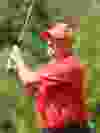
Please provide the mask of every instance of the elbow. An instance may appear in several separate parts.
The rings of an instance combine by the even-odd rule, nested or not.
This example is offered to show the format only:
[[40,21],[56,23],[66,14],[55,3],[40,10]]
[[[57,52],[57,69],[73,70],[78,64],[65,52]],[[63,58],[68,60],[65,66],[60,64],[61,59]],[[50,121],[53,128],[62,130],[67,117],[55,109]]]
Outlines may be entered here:
[[24,84],[24,87],[25,91],[24,89],[25,95],[26,96],[32,96],[33,94],[33,90],[32,83],[30,82],[26,82],[26,84]]
[[25,77],[22,81],[23,86],[26,88],[27,86],[31,86],[33,84],[33,80],[31,78],[27,77],[25,80]]

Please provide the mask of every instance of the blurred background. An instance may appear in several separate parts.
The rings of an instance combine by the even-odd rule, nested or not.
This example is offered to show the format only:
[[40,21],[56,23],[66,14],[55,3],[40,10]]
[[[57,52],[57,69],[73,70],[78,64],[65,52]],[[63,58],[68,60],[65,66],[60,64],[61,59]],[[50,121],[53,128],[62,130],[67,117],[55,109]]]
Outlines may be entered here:
[[[35,42],[32,38],[32,32],[37,32],[42,31],[47,29],[47,24],[53,22],[59,21],[63,21],[65,16],[65,22],[74,24],[78,22],[78,17],[73,17],[76,16],[80,16],[80,32],[78,36],[82,37],[78,42],[78,37],[75,45],[75,49],[80,49],[80,58],[82,63],[89,63],[89,91],[88,89],[89,95],[89,111],[95,112],[96,108],[96,103],[100,103],[100,51],[99,53],[100,47],[100,19],[99,12],[100,8],[98,8],[91,3],[90,0],[84,1],[83,2],[79,0],[75,1],[69,0],[62,0],[58,2],[58,0],[33,0],[33,5],[32,16],[29,23],[25,29],[25,33],[24,38],[22,44],[23,56],[27,64],[36,64],[36,67],[43,63],[45,63],[48,61],[48,57],[45,54],[44,49],[35,48]],[[35,121],[34,116],[32,117],[32,97],[23,97],[23,91],[22,87],[18,81],[17,81],[15,72],[8,73],[5,68],[5,64],[7,64],[8,55],[16,39],[20,32],[21,28],[23,25],[27,9],[31,2],[31,0],[0,0],[0,133],[22,133],[37,132],[37,129],[35,129]],[[100,120],[100,114],[97,114],[97,132],[99,133],[100,128],[99,124]],[[34,127],[32,130],[32,118],[34,119]],[[9,128],[10,126],[9,130],[4,130]],[[71,16],[73,16],[72,20]]]

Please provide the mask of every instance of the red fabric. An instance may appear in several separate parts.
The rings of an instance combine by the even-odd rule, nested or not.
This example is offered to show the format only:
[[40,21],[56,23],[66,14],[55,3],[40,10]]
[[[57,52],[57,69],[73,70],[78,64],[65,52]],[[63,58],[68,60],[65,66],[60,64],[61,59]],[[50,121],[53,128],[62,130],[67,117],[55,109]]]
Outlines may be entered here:
[[[38,112],[45,112],[47,117],[48,123],[48,127],[52,128],[53,127],[59,128],[64,126],[64,121],[67,120],[78,120],[78,121],[86,119],[86,116],[87,112],[83,112],[81,109],[81,105],[83,104],[80,98],[81,94],[81,87],[80,64],[79,60],[75,57],[71,56],[68,57],[63,59],[56,62],[56,64],[49,64],[45,66],[42,70],[38,72],[38,76],[40,77],[41,84],[39,88],[39,94],[36,99],[36,106]],[[27,87],[28,89],[27,93],[30,95],[31,93],[32,95],[32,83],[29,83]]]
[[40,75],[41,79],[41,83],[40,92],[41,95],[37,97],[37,110],[40,112],[45,112],[47,116],[48,122],[48,127],[62,127],[64,124],[64,120],[70,120],[70,119],[74,120],[78,120],[78,121],[82,120],[86,118],[86,112],[82,112],[81,109],[81,103],[82,105],[80,98],[81,93],[80,76],[80,64],[78,60],[71,56],[62,61],[57,63],[58,64],[51,64],[49,65],[45,68],[44,69]]
[[32,96],[33,94],[33,89],[32,82],[29,83],[25,85],[24,86],[25,90],[24,95],[27,96]]

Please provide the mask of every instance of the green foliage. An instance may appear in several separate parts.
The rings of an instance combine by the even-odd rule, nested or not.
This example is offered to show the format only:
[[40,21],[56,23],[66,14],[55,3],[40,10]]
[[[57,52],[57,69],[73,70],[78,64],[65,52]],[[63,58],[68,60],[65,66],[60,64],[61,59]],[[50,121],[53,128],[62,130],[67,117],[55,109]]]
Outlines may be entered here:
[[41,49],[44,48],[48,48],[48,46],[47,42],[41,40],[38,33],[34,32],[32,32],[32,38],[33,44],[32,42],[33,48],[37,48]]

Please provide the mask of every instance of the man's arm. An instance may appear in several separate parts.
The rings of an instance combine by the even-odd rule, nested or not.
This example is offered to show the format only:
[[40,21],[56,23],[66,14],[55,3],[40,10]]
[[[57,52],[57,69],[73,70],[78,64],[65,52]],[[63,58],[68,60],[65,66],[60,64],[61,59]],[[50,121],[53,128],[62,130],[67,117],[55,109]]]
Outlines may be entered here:
[[[41,71],[45,66],[45,64],[40,65],[34,72],[32,70],[29,66],[24,64],[23,62],[22,64],[20,63],[16,65],[17,69],[17,73],[19,78],[23,83],[24,85],[30,82],[31,83],[36,83],[40,82],[40,75]],[[52,61],[48,63],[51,64],[55,62],[55,60],[50,60]]]
[[14,44],[12,51],[13,51],[10,56],[10,57],[15,63],[16,67],[16,71],[20,80],[21,80],[24,85],[28,82],[31,82],[39,80],[38,79],[37,77],[38,73],[36,72],[32,72],[32,71],[26,64],[25,66],[24,60],[22,56],[22,54],[20,48],[19,48],[15,45]]
[[34,83],[39,82],[39,79],[38,72],[32,72],[28,66],[24,64],[18,64],[16,65],[17,67],[17,73],[19,78],[22,82],[24,86],[29,83],[36,82]]
[[37,72],[32,72],[29,66],[25,65],[18,64],[17,67],[17,72],[19,80],[23,81],[22,82],[22,83],[24,90],[24,95],[33,96],[31,95],[38,96],[39,94],[39,92],[40,82],[41,84],[40,80],[39,71]]

